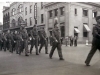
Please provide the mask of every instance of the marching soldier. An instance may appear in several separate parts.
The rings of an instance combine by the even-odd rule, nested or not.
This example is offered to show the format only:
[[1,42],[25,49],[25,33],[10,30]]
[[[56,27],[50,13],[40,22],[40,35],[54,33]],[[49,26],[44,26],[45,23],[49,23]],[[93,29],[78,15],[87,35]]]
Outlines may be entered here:
[[[23,27],[25,26],[21,26],[20,29],[20,33],[22,37],[22,40],[24,43],[25,55],[25,56],[29,56],[28,53],[28,35],[27,30]],[[21,51],[20,52],[21,54]]]
[[6,36],[9,43],[8,46],[9,44],[9,51],[13,53],[12,48],[12,41],[14,41],[12,34],[10,33],[10,29],[9,31],[8,29],[7,34]]
[[4,51],[6,51],[7,45],[6,33],[3,33],[3,45]]
[[43,29],[44,30],[40,30],[40,44],[39,53],[40,53],[43,46],[45,45],[45,54],[48,54],[48,50],[47,39],[45,38],[47,38],[45,30]]
[[0,52],[2,50],[3,38],[2,31],[0,31]]
[[91,66],[89,64],[93,56],[97,50],[97,48],[100,52],[100,16],[98,16],[96,17],[97,25],[96,24],[93,28],[93,33],[92,31],[93,36],[92,45],[91,49],[87,57],[85,62],[86,66]]
[[52,31],[52,35],[53,41],[51,50],[49,56],[51,60],[52,58],[52,56],[56,48],[57,48],[58,52],[58,53],[60,60],[65,60],[63,58],[61,46],[61,42],[60,37],[61,39],[60,32],[60,31],[57,24],[54,24],[54,29]]
[[31,35],[32,37],[30,50],[30,54],[32,54],[32,50],[35,44],[36,51],[36,55],[39,55],[38,50],[38,32],[35,24],[31,32]]

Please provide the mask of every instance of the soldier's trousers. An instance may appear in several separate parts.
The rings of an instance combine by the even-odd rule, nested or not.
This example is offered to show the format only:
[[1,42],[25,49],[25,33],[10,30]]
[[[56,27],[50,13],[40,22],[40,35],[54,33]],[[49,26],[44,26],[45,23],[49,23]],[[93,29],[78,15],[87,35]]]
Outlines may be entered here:
[[74,41],[74,46],[77,46],[77,40]]
[[88,64],[89,64],[93,56],[97,50],[97,48],[100,52],[100,41],[96,40],[93,40],[91,49],[87,57],[85,62]]
[[13,41],[9,40],[9,51],[12,52],[12,42]]
[[16,54],[21,54],[22,44],[21,46],[22,42],[23,41],[17,40],[15,48],[16,52]]
[[2,50],[2,42],[0,40],[0,50]]
[[24,47],[26,56],[28,53],[28,40],[26,38],[24,41]]
[[47,40],[41,39],[40,41],[40,45],[39,52],[41,52],[41,50],[43,47],[44,45],[45,47],[45,53],[48,53],[48,49]]
[[3,44],[4,50],[5,52],[7,48],[7,42],[8,41],[4,40],[4,46]]
[[70,46],[73,46],[73,40],[70,40]]
[[36,38],[33,40],[32,38],[31,42],[30,53],[32,53],[32,50],[35,44],[36,52],[37,55],[38,53],[38,38]]
[[56,48],[57,48],[58,52],[59,58],[63,58],[61,46],[61,44],[56,42],[53,42],[52,47],[50,53],[49,57],[50,56],[51,58],[53,54]]

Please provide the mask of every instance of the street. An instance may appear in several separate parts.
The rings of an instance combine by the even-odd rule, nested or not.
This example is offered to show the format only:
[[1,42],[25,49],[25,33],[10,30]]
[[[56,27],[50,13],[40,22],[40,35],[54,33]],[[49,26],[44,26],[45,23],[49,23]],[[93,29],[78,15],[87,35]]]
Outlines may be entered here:
[[[13,54],[7,51],[8,52],[0,51],[0,75],[100,75],[100,56],[99,51],[96,52],[90,64],[91,66],[89,67],[85,66],[84,62],[91,48],[91,46],[79,45],[77,46],[79,47],[66,47],[64,44],[62,47],[63,56],[65,60],[64,61],[60,61],[58,55],[57,50],[55,51],[53,56],[52,59],[49,59],[49,55],[47,54],[45,54],[45,52],[44,48],[42,49],[40,54],[39,55],[35,55],[35,49],[33,49],[33,55],[32,53],[29,57],[25,57],[24,53],[23,52],[21,56],[18,55],[14,52]],[[49,52],[51,48],[49,45]]]

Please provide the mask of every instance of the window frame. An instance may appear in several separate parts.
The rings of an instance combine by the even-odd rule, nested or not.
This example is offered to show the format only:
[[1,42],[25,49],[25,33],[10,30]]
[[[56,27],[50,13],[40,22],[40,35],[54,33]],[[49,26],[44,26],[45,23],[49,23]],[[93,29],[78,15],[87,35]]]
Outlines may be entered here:
[[[88,9],[83,8],[83,13],[82,11],[83,15],[83,17],[88,17]],[[85,13],[84,15],[84,11],[87,11],[87,16]]]
[[44,23],[44,14],[41,14],[41,23]]

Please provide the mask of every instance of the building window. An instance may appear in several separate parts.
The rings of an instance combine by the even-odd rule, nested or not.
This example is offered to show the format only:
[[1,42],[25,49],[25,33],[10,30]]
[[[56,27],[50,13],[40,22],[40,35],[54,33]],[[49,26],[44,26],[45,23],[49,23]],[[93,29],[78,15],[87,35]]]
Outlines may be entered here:
[[83,9],[83,16],[88,16],[88,10],[87,9]]
[[22,4],[18,6],[18,11],[19,13],[22,12],[22,8],[23,8]]
[[32,17],[30,17],[30,25],[32,25]]
[[44,17],[42,13],[41,15],[41,23],[45,22],[44,21]]
[[12,27],[15,27],[16,25],[15,19],[13,19],[12,22]]
[[27,19],[25,19],[26,27],[27,25]]
[[75,15],[77,15],[77,9],[75,7]]
[[93,18],[96,18],[97,14],[97,12],[93,12]]
[[83,37],[88,37],[88,32],[83,32]]
[[60,10],[61,15],[64,15],[64,7],[61,7]]
[[88,33],[84,26],[84,25],[88,25],[89,24],[85,23],[83,25],[83,37],[88,37]]
[[30,7],[30,14],[32,11],[32,4]]
[[43,2],[41,2],[41,9],[43,9]]
[[16,10],[17,9],[13,8],[11,13],[13,17],[14,14],[15,16],[15,12]]
[[58,16],[58,9],[54,9],[55,15],[56,16]]
[[49,13],[49,17],[51,18],[53,14],[52,15],[52,10],[50,10]]
[[25,9],[25,15],[27,15],[27,6]]

